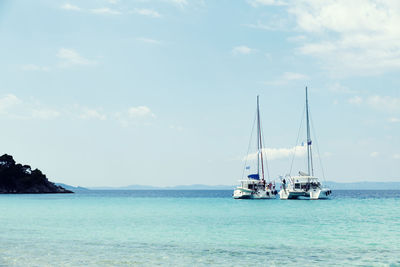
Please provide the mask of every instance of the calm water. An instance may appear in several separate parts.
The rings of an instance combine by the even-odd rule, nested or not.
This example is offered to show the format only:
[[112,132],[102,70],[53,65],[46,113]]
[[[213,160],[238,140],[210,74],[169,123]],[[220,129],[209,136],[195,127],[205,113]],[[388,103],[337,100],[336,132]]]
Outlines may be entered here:
[[231,191],[93,191],[85,193],[49,195],[0,195],[0,266],[95,266],[148,265],[195,266],[216,265],[321,266],[333,265],[370,266],[400,266],[400,191],[335,191],[333,199],[324,201],[240,200],[231,199]]

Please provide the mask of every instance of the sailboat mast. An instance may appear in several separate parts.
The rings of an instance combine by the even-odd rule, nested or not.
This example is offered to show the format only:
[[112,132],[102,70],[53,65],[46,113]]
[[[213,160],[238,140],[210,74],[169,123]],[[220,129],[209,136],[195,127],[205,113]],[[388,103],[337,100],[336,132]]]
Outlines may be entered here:
[[262,176],[262,180],[264,180],[264,174],[263,157],[263,153],[262,149],[263,147],[262,143],[261,126],[260,120],[259,101],[259,96],[257,96],[257,124],[258,132],[257,130],[258,138],[258,151],[259,155],[258,160],[258,175],[259,173],[259,165],[261,161]]
[[306,86],[306,115],[307,133],[307,156],[308,170],[308,174],[312,176],[314,176],[313,164],[312,159],[312,148],[311,150],[312,141],[310,135],[310,129],[309,116],[308,97],[308,89]]
[[259,145],[259,139],[260,141],[259,136],[259,97],[257,94],[257,173],[259,177],[259,173],[260,157],[259,152],[260,154]]

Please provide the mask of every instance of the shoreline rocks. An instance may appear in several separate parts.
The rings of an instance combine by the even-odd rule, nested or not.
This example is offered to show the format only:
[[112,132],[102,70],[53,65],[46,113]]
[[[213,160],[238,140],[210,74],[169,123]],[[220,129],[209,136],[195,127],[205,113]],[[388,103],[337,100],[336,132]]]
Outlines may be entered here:
[[40,170],[36,169],[32,170],[30,166],[28,165],[17,164],[11,155],[5,154],[0,157],[0,194],[31,194],[54,193],[73,193],[73,192],[55,184],[49,181],[45,175]]

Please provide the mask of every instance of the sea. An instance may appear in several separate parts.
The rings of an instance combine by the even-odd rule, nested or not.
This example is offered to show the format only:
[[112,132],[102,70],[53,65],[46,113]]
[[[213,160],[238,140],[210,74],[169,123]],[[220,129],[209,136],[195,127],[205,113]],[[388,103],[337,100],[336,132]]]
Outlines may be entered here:
[[380,190],[334,191],[331,200],[233,200],[231,190],[170,190],[102,191],[93,190],[67,194],[42,194],[0,195],[0,266],[217,266],[400,266],[400,191]]

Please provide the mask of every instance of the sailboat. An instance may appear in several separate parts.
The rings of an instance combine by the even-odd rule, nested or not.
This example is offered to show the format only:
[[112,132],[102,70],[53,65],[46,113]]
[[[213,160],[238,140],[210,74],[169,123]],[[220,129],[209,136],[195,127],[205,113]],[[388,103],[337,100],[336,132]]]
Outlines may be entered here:
[[299,172],[298,176],[287,176],[282,179],[282,187],[279,193],[280,199],[310,199],[314,200],[319,199],[328,199],[332,192],[329,188],[323,187],[318,177],[314,176],[314,170],[312,154],[312,141],[310,135],[309,109],[308,102],[308,90],[306,86],[306,120],[307,142],[307,167],[308,171],[307,173],[300,171]]
[[[275,199],[277,194],[277,190],[275,190],[275,184],[270,183],[272,182],[267,183],[264,176],[264,159],[263,154],[264,154],[262,138],[261,125],[260,117],[259,100],[259,96],[257,96],[257,111],[256,115],[257,129],[257,154],[256,152],[257,160],[257,173],[249,174],[246,179],[239,180],[240,184],[233,192],[233,199]],[[245,169],[250,169],[250,166],[245,166]]]

